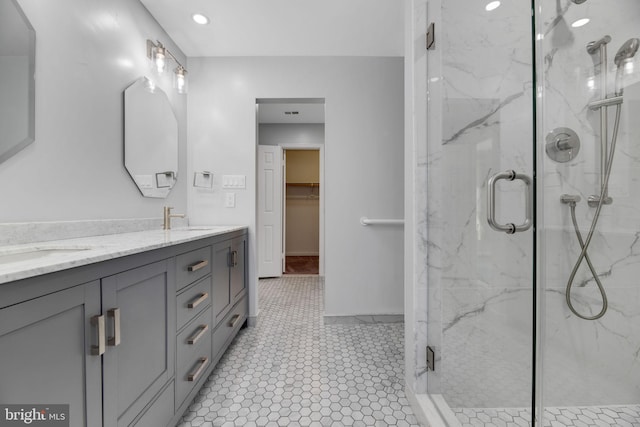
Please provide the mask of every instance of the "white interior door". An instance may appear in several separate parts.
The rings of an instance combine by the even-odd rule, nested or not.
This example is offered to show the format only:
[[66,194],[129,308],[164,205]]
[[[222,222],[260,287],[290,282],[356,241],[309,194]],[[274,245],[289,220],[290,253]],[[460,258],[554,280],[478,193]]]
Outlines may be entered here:
[[281,182],[280,184],[282,197],[281,200],[282,220],[281,237],[282,247],[281,254],[282,252],[281,261],[281,271],[286,272],[286,259],[287,247],[286,243],[287,217],[286,201],[287,195],[287,151],[280,146],[282,153],[281,157],[282,161],[281,166]]
[[258,271],[259,277],[281,277],[283,270],[283,190],[282,161],[283,149],[278,146],[258,145],[258,152]]

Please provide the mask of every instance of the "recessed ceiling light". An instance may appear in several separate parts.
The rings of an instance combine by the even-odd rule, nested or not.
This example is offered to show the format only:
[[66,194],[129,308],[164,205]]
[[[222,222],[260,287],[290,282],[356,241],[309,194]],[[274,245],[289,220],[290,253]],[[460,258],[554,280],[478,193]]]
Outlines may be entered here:
[[209,23],[209,18],[202,14],[198,13],[192,15],[192,19],[197,23],[201,25],[205,25]]
[[572,23],[571,26],[575,28],[577,28],[585,25],[590,22],[590,19],[586,18],[582,18],[584,19],[579,19]]
[[485,8],[486,11],[491,11],[497,9],[501,4],[501,2],[499,1],[492,1],[486,5]]

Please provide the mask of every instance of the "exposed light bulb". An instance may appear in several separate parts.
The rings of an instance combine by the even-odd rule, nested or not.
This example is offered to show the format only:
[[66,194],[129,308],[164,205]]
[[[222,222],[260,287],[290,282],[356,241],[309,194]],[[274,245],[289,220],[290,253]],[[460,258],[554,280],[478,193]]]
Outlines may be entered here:
[[186,76],[187,72],[185,68],[181,66],[175,69],[174,78],[174,87],[179,94],[187,94],[187,83]]
[[155,48],[154,58],[154,62],[157,69],[158,73],[163,73],[165,68],[166,63],[165,56],[165,49],[163,46],[159,46]]

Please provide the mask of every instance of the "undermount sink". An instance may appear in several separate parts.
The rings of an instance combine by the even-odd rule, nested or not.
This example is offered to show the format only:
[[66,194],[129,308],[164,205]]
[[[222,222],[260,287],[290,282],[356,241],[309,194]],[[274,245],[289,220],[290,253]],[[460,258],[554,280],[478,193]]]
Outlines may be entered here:
[[0,250],[0,264],[5,264],[35,260],[38,260],[53,255],[69,254],[89,250],[93,247],[76,247],[72,246],[70,247],[48,247],[26,248],[11,250]]

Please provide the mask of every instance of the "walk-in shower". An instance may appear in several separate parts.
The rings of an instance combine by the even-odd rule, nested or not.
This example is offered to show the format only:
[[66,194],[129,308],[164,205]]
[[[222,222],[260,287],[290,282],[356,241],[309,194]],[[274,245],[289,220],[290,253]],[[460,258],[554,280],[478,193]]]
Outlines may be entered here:
[[[424,211],[417,228],[424,271],[418,269],[415,280],[424,280],[424,313],[416,315],[414,389],[426,394],[444,426],[640,426],[640,142],[640,29],[640,2],[636,0],[576,0],[505,2],[491,12],[468,0],[429,0],[425,15],[435,20],[437,49],[426,51],[426,112],[415,107],[414,116],[426,117],[426,147],[418,165],[424,168]],[[435,368],[427,371],[425,350],[428,345],[435,353]],[[420,69],[414,73],[413,86],[420,83]]]

